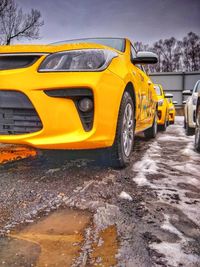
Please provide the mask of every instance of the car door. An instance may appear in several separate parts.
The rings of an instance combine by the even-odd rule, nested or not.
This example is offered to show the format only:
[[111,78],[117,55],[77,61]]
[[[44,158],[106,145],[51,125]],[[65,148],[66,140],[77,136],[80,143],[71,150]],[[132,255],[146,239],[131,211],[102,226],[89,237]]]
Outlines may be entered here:
[[141,68],[141,69],[143,73],[144,83],[146,94],[146,98],[144,110],[145,114],[145,120],[146,124],[149,124],[152,120],[155,114],[155,98],[156,98],[155,94],[154,86],[150,78],[147,74],[142,65]]
[[[147,89],[145,83],[145,76],[143,72],[138,65],[136,65],[131,62],[130,66],[131,74],[133,79],[133,83],[136,84],[137,84],[138,90],[136,91],[137,95],[137,108],[138,112],[136,120],[137,122],[136,126],[137,128],[137,123],[140,128],[144,122],[146,118],[146,114],[147,96]],[[131,45],[131,59],[136,57],[136,51],[132,44]]]
[[195,86],[193,90],[192,97],[192,103],[195,107],[197,104],[197,102],[198,96],[200,92],[200,81],[198,81]]

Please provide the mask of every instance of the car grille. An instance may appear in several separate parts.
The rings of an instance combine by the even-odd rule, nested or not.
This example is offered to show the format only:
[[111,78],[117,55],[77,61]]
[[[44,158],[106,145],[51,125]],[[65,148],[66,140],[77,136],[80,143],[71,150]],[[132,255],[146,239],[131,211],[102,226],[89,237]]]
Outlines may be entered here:
[[24,134],[36,132],[42,129],[42,123],[37,113],[29,99],[22,93],[13,91],[7,91],[1,90],[0,93],[0,135],[11,135]]
[[1,55],[0,53],[0,71],[3,70],[10,70],[14,69],[25,68],[30,66],[34,64],[41,56],[42,55],[18,55],[14,54],[6,55]]

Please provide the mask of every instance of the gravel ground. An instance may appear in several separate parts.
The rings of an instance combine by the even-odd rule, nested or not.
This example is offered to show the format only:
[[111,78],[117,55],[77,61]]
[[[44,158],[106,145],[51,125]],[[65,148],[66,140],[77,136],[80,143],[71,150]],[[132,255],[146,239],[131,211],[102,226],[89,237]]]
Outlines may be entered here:
[[32,158],[15,161],[0,165],[0,231],[2,240],[13,230],[31,224],[55,210],[62,208],[69,208],[88,211],[92,214],[90,226],[85,230],[84,239],[80,254],[74,261],[73,266],[106,266],[92,259],[92,240],[97,239],[100,232],[115,225],[117,231],[118,249],[116,256],[117,266],[124,267],[173,266],[196,267],[200,266],[200,155],[193,151],[194,137],[185,137],[182,118],[177,117],[176,124],[168,127],[166,133],[159,133],[155,140],[147,141],[141,136],[136,138],[134,150],[130,166],[123,170],[114,170],[100,164],[97,157],[93,159],[69,159],[69,155],[61,153],[49,153]]

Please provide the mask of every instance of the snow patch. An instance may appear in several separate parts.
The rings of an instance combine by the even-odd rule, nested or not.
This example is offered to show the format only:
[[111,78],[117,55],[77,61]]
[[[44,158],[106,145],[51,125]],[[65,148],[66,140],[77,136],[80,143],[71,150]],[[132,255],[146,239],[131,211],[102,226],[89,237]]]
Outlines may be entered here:
[[183,136],[183,137],[178,136],[174,136],[167,134],[163,136],[161,136],[157,139],[160,141],[168,141],[173,142],[186,141],[187,143],[188,139],[188,138]]
[[189,254],[184,253],[184,252],[181,248],[181,247],[180,243],[172,243],[166,242],[162,242],[158,244],[156,243],[151,244],[150,246],[154,249],[165,255],[169,265],[173,267],[181,266],[196,267],[200,261],[200,257]]
[[182,122],[182,124],[184,120],[184,116],[175,116],[175,121],[178,122]]
[[200,162],[200,156],[194,149],[194,136],[192,140],[190,141],[192,142],[189,142],[186,148],[181,151],[182,155],[184,155],[196,160],[199,160],[199,164]]
[[200,257],[196,255],[193,255],[188,253],[186,254],[183,249],[184,245],[187,245],[187,242],[192,239],[186,237],[175,227],[170,223],[170,216],[167,214],[164,215],[165,220],[161,228],[177,235],[180,239],[181,240],[177,243],[162,242],[160,243],[153,243],[149,246],[153,249],[159,252],[160,253],[164,254],[167,261],[170,266],[175,267],[179,266],[183,264],[182,266],[194,267],[198,266],[196,264],[200,261]]
[[164,214],[164,218],[165,220],[162,226],[160,227],[163,229],[175,234],[180,238],[183,239],[184,237],[182,233],[175,227],[170,223],[170,216],[168,214]]
[[125,199],[131,201],[133,200],[131,196],[127,193],[123,191],[122,191],[119,196],[120,198]]
[[[148,185],[148,186],[152,187],[152,183],[151,183],[147,180],[146,175],[151,174],[156,174],[160,173],[158,171],[157,161],[158,163],[157,157],[158,159],[160,156],[160,149],[161,149],[157,142],[155,141],[149,148],[144,156],[141,161],[136,162],[133,166],[133,171],[139,172],[138,173],[133,179],[133,181],[137,183],[140,186]],[[152,156],[153,154],[156,158],[156,159],[153,159]]]

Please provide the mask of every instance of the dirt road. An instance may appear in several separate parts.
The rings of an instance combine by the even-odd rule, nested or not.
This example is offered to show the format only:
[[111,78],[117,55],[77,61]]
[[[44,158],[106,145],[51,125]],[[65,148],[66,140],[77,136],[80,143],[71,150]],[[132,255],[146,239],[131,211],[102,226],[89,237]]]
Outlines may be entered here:
[[[133,156],[130,166],[123,170],[115,170],[100,165],[97,158],[93,160],[69,159],[69,155],[61,154],[40,155],[36,156],[32,150],[28,152],[17,148],[8,148],[4,146],[0,146],[0,229],[1,233],[0,244],[0,266],[92,266],[148,267],[153,266],[173,266],[196,267],[200,266],[200,155],[193,151],[194,137],[185,137],[182,118],[178,118],[176,124],[168,127],[166,133],[159,133],[155,140],[145,141],[142,136],[136,138]],[[11,157],[11,162],[4,164],[3,155],[7,160]],[[29,154],[32,158],[26,158]],[[18,157],[14,157],[17,152]],[[19,160],[22,157],[26,159]]]

